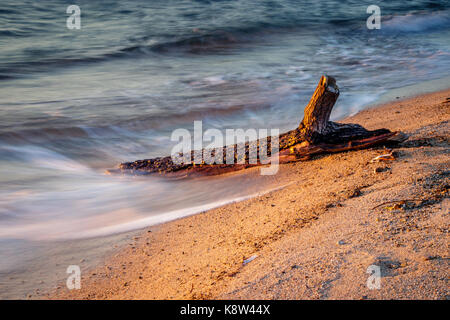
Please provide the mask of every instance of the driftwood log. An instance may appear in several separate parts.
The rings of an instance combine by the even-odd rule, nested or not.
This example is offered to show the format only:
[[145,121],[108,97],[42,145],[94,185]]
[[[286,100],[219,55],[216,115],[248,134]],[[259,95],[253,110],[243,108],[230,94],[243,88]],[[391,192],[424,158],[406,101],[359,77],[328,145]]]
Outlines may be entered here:
[[[339,89],[334,78],[330,76],[322,76],[316,89],[310,101],[304,111],[304,117],[299,126],[295,129],[280,135],[279,140],[279,163],[286,163],[310,159],[314,155],[326,153],[333,153],[366,148],[383,143],[394,143],[404,141],[404,135],[398,132],[392,132],[387,129],[381,129],[370,131],[357,124],[345,124],[333,122],[329,120],[332,109],[339,96]],[[259,165],[261,165],[258,158],[257,164],[249,163],[249,154],[250,146],[248,141],[247,143],[234,145],[235,159],[235,164],[225,164],[226,146],[223,147],[223,164],[188,163],[184,164],[175,164],[170,156],[135,161],[121,164],[116,172],[146,174],[158,174],[170,177],[185,177],[193,175],[215,175]],[[270,151],[271,138],[267,137],[267,156],[271,156]],[[244,154],[245,159],[238,164],[238,154]],[[202,152],[209,152],[214,156],[214,150],[202,150]],[[258,139],[257,143],[258,155],[260,142]],[[192,159],[194,159],[194,151],[191,151]],[[245,148],[244,153],[240,148]]]

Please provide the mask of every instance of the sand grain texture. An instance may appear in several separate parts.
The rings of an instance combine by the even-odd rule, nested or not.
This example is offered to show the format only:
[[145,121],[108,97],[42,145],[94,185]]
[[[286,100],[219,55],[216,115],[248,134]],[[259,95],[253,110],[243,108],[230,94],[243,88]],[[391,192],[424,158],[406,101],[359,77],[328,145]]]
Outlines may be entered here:
[[[135,241],[82,278],[82,289],[69,291],[64,287],[43,298],[74,299],[420,299],[449,299],[449,190],[450,89],[391,103],[363,111],[343,122],[360,124],[369,129],[385,128],[406,132],[410,138],[394,150],[398,157],[394,162],[370,163],[371,159],[386,152],[382,146],[376,148],[317,157],[313,160],[280,166],[279,175],[289,186],[256,198],[236,203],[144,230]],[[381,266],[381,289],[369,290],[366,284],[369,275],[366,271],[371,264]],[[407,202],[381,204],[389,201],[414,199]],[[249,169],[249,174],[258,174],[258,169]],[[244,265],[244,261],[251,257],[255,258]]]

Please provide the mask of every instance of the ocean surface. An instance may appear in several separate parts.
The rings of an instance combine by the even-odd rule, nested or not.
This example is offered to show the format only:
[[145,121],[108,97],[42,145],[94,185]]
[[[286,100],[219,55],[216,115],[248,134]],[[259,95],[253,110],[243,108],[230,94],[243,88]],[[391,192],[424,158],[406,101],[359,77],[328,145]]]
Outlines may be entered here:
[[[113,168],[122,162],[167,155],[176,143],[170,140],[172,130],[179,128],[193,129],[193,120],[202,120],[204,128],[279,128],[281,132],[296,127],[303,117],[303,111],[322,74],[334,75],[340,87],[341,95],[332,115],[332,119],[339,119],[371,105],[389,91],[450,75],[450,1],[340,1],[294,0],[200,1],[189,0],[115,1],[3,1],[0,7],[0,253],[3,257],[18,255],[10,250],[10,243],[85,238],[131,230],[196,212],[263,191],[267,184],[256,186],[253,179],[222,178],[191,181],[167,181],[153,177],[133,177],[104,174],[106,169]],[[366,27],[367,7],[375,3],[381,7],[381,30],[370,30]],[[81,8],[81,30],[68,30],[66,7],[73,3]],[[0,271],[14,267],[12,260],[2,259]]]

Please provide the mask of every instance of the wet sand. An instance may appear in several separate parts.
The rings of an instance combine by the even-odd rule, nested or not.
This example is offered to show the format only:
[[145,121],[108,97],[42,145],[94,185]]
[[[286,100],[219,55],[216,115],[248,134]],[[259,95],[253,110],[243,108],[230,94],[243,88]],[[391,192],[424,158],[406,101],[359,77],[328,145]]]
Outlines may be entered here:
[[[379,163],[370,160],[387,152],[382,146],[370,149],[316,157],[312,160],[281,166],[277,178],[288,186],[264,195],[142,230],[124,246],[99,264],[82,273],[81,290],[68,290],[64,282],[55,290],[37,297],[57,299],[449,299],[449,291],[449,190],[450,89],[392,102],[363,111],[341,122],[359,123],[369,129],[385,128],[404,131],[410,138],[394,149],[397,156],[396,160]],[[381,272],[380,288],[370,290],[366,284],[370,274],[366,271],[371,264],[379,267]],[[245,173],[259,175],[259,169],[254,168]]]

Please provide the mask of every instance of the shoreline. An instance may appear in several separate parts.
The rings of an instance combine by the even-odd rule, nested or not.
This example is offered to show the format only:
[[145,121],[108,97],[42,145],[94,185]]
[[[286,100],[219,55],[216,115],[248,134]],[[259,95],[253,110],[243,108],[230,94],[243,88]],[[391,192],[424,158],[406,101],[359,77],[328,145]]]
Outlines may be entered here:
[[[411,267],[428,281],[431,276],[423,264],[429,267],[430,262],[440,265],[432,271],[448,279],[447,241],[440,239],[429,255],[441,258],[425,260],[427,253],[417,252],[413,254],[403,247],[411,248],[420,236],[420,232],[398,247],[389,242],[380,247],[372,245],[361,234],[375,230],[374,242],[379,243],[384,234],[379,228],[379,223],[389,226],[394,218],[384,213],[375,214],[371,208],[396,194],[421,192],[408,190],[406,179],[413,179],[419,189],[421,180],[433,179],[432,175],[440,172],[436,185],[449,180],[444,170],[448,165],[448,144],[450,112],[448,102],[440,109],[441,104],[450,96],[449,89],[371,107],[341,121],[361,124],[370,129],[386,127],[392,130],[402,130],[410,135],[410,139],[401,145],[425,139],[434,132],[440,132],[445,142],[428,142],[424,145],[395,148],[400,154],[399,159],[387,164],[371,164],[369,160],[383,152],[383,147],[316,157],[314,160],[280,166],[279,179],[289,181],[289,185],[277,191],[157,225],[134,232],[133,241],[98,265],[83,272],[82,289],[70,291],[63,286],[55,291],[40,296],[41,298],[74,299],[269,299],[384,298],[441,298],[449,295],[445,280],[430,286],[439,290],[435,297],[426,290],[402,291],[405,297],[397,291],[407,287],[395,278],[393,288],[371,291],[365,288],[367,263],[376,262],[389,272],[386,277],[400,277]],[[448,208],[448,191],[441,200],[430,206],[411,208],[412,211],[435,210],[437,216]],[[347,208],[361,212],[361,217],[352,216]],[[302,243],[303,250],[296,250],[295,241]],[[415,217],[401,217],[407,222]],[[424,151],[435,153],[431,156],[424,155]],[[327,243],[322,248],[314,243]],[[355,264],[366,266],[356,270]],[[441,223],[446,228],[444,214]],[[384,192],[383,185],[392,192]],[[420,257],[410,261],[414,254]],[[351,266],[341,271],[343,265]],[[383,171],[374,172],[379,166]],[[356,275],[360,276],[359,282],[355,280]]]
[[409,99],[424,95],[436,93],[449,89],[450,76],[445,77],[433,79],[393,89],[388,90],[379,96],[372,102],[364,106],[363,110],[358,111],[358,113],[367,109],[374,108],[390,103],[399,102],[406,99]]

